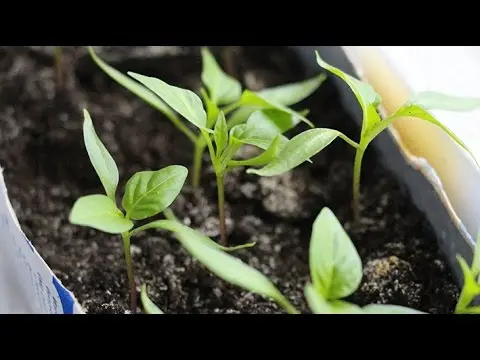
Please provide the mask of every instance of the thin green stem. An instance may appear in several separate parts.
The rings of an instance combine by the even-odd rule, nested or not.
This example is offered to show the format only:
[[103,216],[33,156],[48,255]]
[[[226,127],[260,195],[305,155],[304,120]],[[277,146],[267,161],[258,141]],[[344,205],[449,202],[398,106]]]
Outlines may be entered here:
[[360,219],[360,181],[361,175],[362,161],[364,153],[364,150],[360,148],[357,148],[355,156],[354,164],[353,179],[353,204],[354,220],[357,224]]
[[63,62],[63,58],[62,53],[63,53],[62,48],[61,46],[55,46],[54,49],[55,75],[56,73],[56,84],[57,90],[63,87],[63,65],[62,67]]
[[131,235],[128,231],[122,234],[122,236],[124,251],[128,279],[130,291],[130,295],[131,311],[132,313],[136,313],[137,305],[137,297],[135,281],[133,274],[133,266],[131,254],[130,239]]
[[166,115],[169,119],[177,128],[180,131],[194,144],[196,144],[198,136],[183,122],[176,116],[173,114],[167,113],[162,111],[162,113]]
[[203,140],[203,138],[199,137],[196,142],[194,148],[194,152],[192,170],[192,186],[197,189],[200,185],[200,181],[202,168],[202,161],[205,148],[206,144]]
[[225,116],[227,115],[241,106],[240,100],[223,108],[222,110]]
[[179,220],[178,219],[170,208],[166,208],[163,212],[166,219],[179,222]]
[[217,187],[218,201],[218,208],[220,227],[220,244],[223,246],[227,246],[226,224],[225,213],[225,207],[224,184],[224,176],[223,172],[216,174]]
[[282,296],[276,299],[278,304],[288,312],[286,313],[293,314],[300,314],[300,313],[282,294]]

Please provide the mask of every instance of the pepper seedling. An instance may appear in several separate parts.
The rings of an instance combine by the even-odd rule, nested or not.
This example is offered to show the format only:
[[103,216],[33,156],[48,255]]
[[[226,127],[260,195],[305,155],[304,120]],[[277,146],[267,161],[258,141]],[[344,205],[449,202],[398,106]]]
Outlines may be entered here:
[[[352,242],[340,223],[330,209],[324,208],[319,214],[313,225],[309,251],[310,267],[312,282],[305,286],[305,297],[312,312],[316,314],[340,314],[344,313],[371,314],[422,314],[421,311],[402,306],[383,304],[373,304],[361,307],[341,299],[354,293],[360,284],[362,277],[362,262]],[[198,231],[181,224],[178,220],[170,218],[166,220],[158,220],[138,228],[132,232],[132,236],[146,230],[154,228],[173,232],[186,250],[209,270],[223,280],[256,294],[269,298],[276,302],[289,314],[297,314],[301,313],[292,304],[265,275],[237,258],[227,253],[217,246],[210,238]]]
[[[210,142],[207,137],[213,135],[213,129],[221,111],[227,122],[227,128],[230,129],[237,125],[245,123],[252,113],[258,110],[267,110],[269,116],[274,125],[283,133],[291,129],[302,121],[313,127],[310,121],[306,117],[308,110],[297,112],[289,107],[295,105],[309,96],[322,84],[326,77],[323,73],[302,82],[285,84],[255,92],[244,89],[239,81],[224,72],[206,47],[201,49],[202,65],[201,80],[204,86],[199,90],[201,98],[192,91],[175,87],[155,78],[129,72],[130,78],[106,63],[97,56],[89,46],[90,54],[95,63],[108,75],[122,86],[135,94],[147,103],[165,115],[194,145],[191,176],[192,185],[197,188],[200,182],[203,155]],[[183,117],[200,131],[194,132],[183,122]]]
[[455,314],[480,314],[480,305],[471,305],[473,301],[480,296],[480,233],[477,238],[471,266],[469,267],[465,259],[461,255],[457,255],[457,261],[458,261],[463,274],[464,283],[455,309]]
[[111,234],[119,234],[122,238],[130,292],[131,308],[132,312],[136,312],[136,291],[130,246],[131,232],[134,226],[134,221],[144,220],[160,213],[168,208],[180,192],[186,179],[188,171],[184,166],[172,165],[156,171],[142,171],[136,173],[127,181],[122,201],[122,205],[124,212],[117,206],[116,193],[119,181],[119,172],[115,161],[101,141],[95,131],[92,120],[87,110],[84,110],[84,122],[83,127],[84,141],[89,158],[102,184],[106,194],[96,194],[84,196],[75,201],[68,218],[72,224],[88,227]]
[[361,131],[358,146],[355,146],[356,150],[353,172],[353,205],[354,217],[358,221],[360,217],[360,180],[363,155],[368,145],[384,130],[395,120],[404,117],[414,117],[431,123],[439,127],[444,131],[459,145],[468,152],[479,166],[480,166],[472,153],[464,143],[449,129],[433,116],[431,115],[430,110],[441,110],[462,112],[467,111],[472,111],[480,108],[480,98],[462,97],[453,96],[439,92],[427,91],[417,93],[395,112],[389,116],[382,120],[376,109],[382,102],[381,96],[367,83],[359,80],[349,75],[337,68],[325,62],[316,51],[316,58],[318,65],[322,68],[335,75],[346,83],[352,91],[361,107],[363,114]]

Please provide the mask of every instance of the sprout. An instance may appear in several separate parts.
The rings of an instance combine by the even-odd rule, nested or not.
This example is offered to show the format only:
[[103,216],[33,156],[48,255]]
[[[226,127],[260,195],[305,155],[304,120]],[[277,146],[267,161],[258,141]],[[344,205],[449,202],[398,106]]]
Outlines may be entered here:
[[[143,221],[162,212],[170,218],[175,217],[169,207],[180,193],[189,172],[185,167],[178,165],[172,165],[156,171],[141,171],[136,173],[127,181],[125,190],[122,200],[123,211],[117,206],[116,193],[119,181],[119,173],[115,161],[101,141],[96,133],[90,116],[87,110],[84,110],[84,123],[83,127],[84,141],[89,158],[103,186],[105,194],[94,194],[81,197],[74,204],[69,216],[69,221],[73,224],[88,227],[111,234],[118,234],[122,237],[130,291],[132,313],[136,311],[136,287],[133,272],[130,244],[132,234],[138,232],[138,229],[148,227],[148,223],[134,230],[134,221]],[[255,245],[251,243],[231,248],[219,248],[230,251]],[[214,246],[219,246],[213,241]]]
[[316,56],[319,66],[340,78],[347,84],[354,94],[363,111],[362,126],[360,136],[360,140],[358,144],[352,144],[356,150],[353,173],[353,207],[355,218],[358,222],[360,215],[359,201],[360,197],[360,179],[363,155],[368,145],[384,130],[395,120],[402,117],[413,117],[427,121],[439,127],[444,131],[458,144],[468,152],[475,159],[472,153],[467,147],[455,134],[439,121],[432,116],[428,111],[433,109],[452,111],[471,111],[480,108],[480,98],[458,97],[432,91],[421,92],[415,95],[402,106],[393,114],[382,120],[377,112],[377,108],[382,102],[380,95],[376,93],[370,85],[356,79],[337,68],[330,65],[323,60],[316,51]]
[[[172,86],[158,79],[134,73],[129,73],[132,79],[107,64],[96,55],[91,47],[89,47],[91,57],[102,70],[121,85],[164,114],[194,145],[194,149],[191,180],[194,187],[199,188],[203,154],[209,145],[209,140],[205,137],[213,134],[212,130],[221,110],[226,118],[228,130],[236,125],[245,123],[249,117],[254,111],[262,109],[276,109],[283,114],[281,122],[277,124],[281,129],[282,133],[295,127],[301,120],[312,126],[309,120],[305,118],[306,111],[296,112],[288,107],[295,104],[310,96],[322,83],[327,76],[322,74],[302,82],[287,84],[254,92],[243,90],[240,82],[227,74],[222,70],[209,50],[205,48],[201,49],[202,63],[201,81],[205,87],[200,89],[201,99],[193,92]],[[184,118],[196,127],[199,132],[193,132],[180,118]]]
[[78,199],[74,204],[69,217],[70,223],[88,227],[111,234],[118,234],[122,236],[128,278],[131,295],[131,311],[136,312],[136,288],[133,273],[133,269],[130,246],[131,231],[134,226],[134,221],[147,219],[165,210],[175,199],[179,193],[185,181],[188,171],[185,167],[177,165],[168,166],[156,171],[144,171],[136,173],[128,180],[122,202],[123,212],[116,204],[116,192],[119,180],[119,172],[114,160],[97,135],[88,111],[84,109],[84,123],[83,128],[85,145],[91,162],[102,184],[106,194],[96,194],[84,196]]

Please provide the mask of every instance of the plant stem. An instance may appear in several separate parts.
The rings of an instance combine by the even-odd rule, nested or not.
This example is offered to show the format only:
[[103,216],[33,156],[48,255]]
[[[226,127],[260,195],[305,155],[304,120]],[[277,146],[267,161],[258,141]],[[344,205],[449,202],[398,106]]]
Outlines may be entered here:
[[286,299],[283,295],[279,295],[279,296],[276,300],[279,305],[283,308],[290,314],[300,314],[300,312]]
[[354,221],[358,224],[360,220],[360,183],[361,173],[362,161],[364,153],[364,150],[360,148],[357,148],[355,156],[354,164],[353,181],[353,203]]
[[225,213],[225,208],[224,185],[224,174],[225,173],[221,172],[216,174],[217,187],[218,197],[218,207],[220,227],[220,245],[227,246],[226,226]]
[[202,167],[202,163],[203,155],[205,147],[205,143],[201,137],[200,137],[195,144],[194,148],[194,152],[192,170],[192,185],[194,188],[198,188],[200,184],[201,173]]
[[130,239],[131,235],[128,231],[122,234],[122,236],[124,251],[128,279],[130,291],[130,295],[131,309],[132,313],[135,313],[137,308],[137,298],[136,287],[134,278],[133,273],[133,267],[131,254],[130,243]]
[[62,47],[60,46],[55,46],[54,49],[54,57],[56,76],[56,84],[57,90],[58,90],[63,87],[63,76],[62,55]]

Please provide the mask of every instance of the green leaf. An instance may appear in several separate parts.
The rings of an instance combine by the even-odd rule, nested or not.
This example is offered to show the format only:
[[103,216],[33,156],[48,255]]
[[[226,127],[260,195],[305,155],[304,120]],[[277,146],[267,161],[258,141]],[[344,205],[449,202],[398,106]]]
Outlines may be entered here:
[[295,116],[282,111],[277,109],[265,109],[253,112],[246,122],[247,125],[253,125],[257,127],[261,127],[270,131],[274,135],[278,134],[282,134],[291,129],[295,127],[299,122],[299,118]]
[[89,158],[108,196],[115,201],[115,195],[119,180],[119,174],[117,166],[113,158],[110,154],[97,135],[91,118],[87,110],[84,108],[84,118],[83,129],[84,141]]
[[306,98],[319,88],[326,78],[326,74],[321,74],[304,81],[282,85],[280,86],[269,88],[259,91],[258,94],[269,101],[286,106],[290,106],[298,103]]
[[313,314],[363,314],[362,310],[359,306],[345,301],[339,300],[328,301],[316,290],[312,284],[308,284],[305,288],[305,296],[309,307]]
[[346,301],[338,300],[333,300],[329,302],[329,303],[334,314],[363,314],[362,308],[361,308],[357,305]]
[[209,90],[211,99],[215,104],[220,105],[231,103],[238,100],[240,98],[242,89],[240,82],[227,74],[222,70],[211,53],[205,46],[201,51],[203,66],[201,76],[202,81]]
[[318,291],[316,290],[312,284],[308,283],[305,287],[304,292],[305,297],[308,305],[313,314],[332,314],[332,310],[328,303]]
[[176,199],[182,188],[188,174],[188,170],[183,166],[176,165],[172,165],[156,171],[142,171],[135,174],[128,180],[124,196],[122,202],[123,207],[127,212],[126,216],[131,219],[136,220],[141,220],[155,215],[167,208]]
[[337,76],[347,84],[354,94],[361,107],[363,112],[362,131],[361,130],[362,137],[382,120],[376,111],[377,106],[382,102],[381,96],[377,93],[375,91],[372,86],[351,76],[339,69],[329,64],[322,59],[316,50],[316,56],[317,62],[321,67]]
[[287,307],[291,306],[288,301],[279,291],[270,280],[257,270],[251,267],[240,260],[218,249],[214,244],[214,242],[200,232],[187,227],[176,221],[168,220],[160,220],[154,222],[156,227],[173,232],[177,234],[177,238],[188,252],[208,269],[223,280],[252,292],[258,294],[274,299],[283,306]]
[[117,207],[114,201],[110,198],[104,195],[98,194],[81,197],[75,202],[69,216],[69,220],[72,224],[89,227],[101,231],[112,234],[120,234],[130,230],[134,225],[131,220],[126,219],[121,211]]
[[311,236],[309,252],[310,268],[313,285],[327,300],[333,300],[343,298],[353,294],[361,283],[362,275],[362,262],[351,240],[341,224],[331,210],[325,207],[321,210],[314,223]]
[[160,229],[167,230],[173,232],[177,234],[177,236],[182,236],[188,240],[189,237],[194,237],[198,240],[203,242],[207,246],[218,249],[223,251],[230,252],[252,247],[256,244],[255,242],[243,244],[232,247],[225,247],[220,245],[203,234],[186,226],[182,224],[177,220],[157,220],[146,224],[135,229],[131,232],[131,237],[141,232],[145,231],[149,229]]
[[254,107],[258,109],[268,109],[268,108],[280,110],[286,113],[307,123],[310,127],[314,127],[313,123],[301,114],[283,105],[267,99],[262,96],[258,93],[253,92],[248,90],[244,90],[239,101],[242,106]]
[[88,47],[90,55],[96,64],[108,75],[119,84],[127,89],[139,97],[150,105],[163,113],[169,117],[175,117],[174,113],[161,99],[148,89],[130,78],[106,63],[97,56],[94,51],[92,47]]
[[459,112],[476,110],[480,108],[480,98],[455,96],[433,91],[425,91],[415,94],[409,101],[410,104],[415,104],[420,106],[426,110],[435,110],[457,111]]
[[459,314],[480,314],[480,306],[471,306],[464,309],[460,312],[457,313]]
[[[401,117],[415,117],[429,122],[439,127],[451,137],[455,142],[469,153],[475,161],[480,168],[480,165],[476,159],[474,155],[469,149],[465,143],[459,138],[447,127],[439,121],[428,112],[419,104],[411,104],[410,101],[388,118],[384,120],[385,124],[388,124],[392,122],[392,120]],[[372,131],[378,132],[378,126]],[[384,124],[382,123],[380,126]]]
[[456,255],[458,261],[463,274],[463,278],[464,282],[456,307],[455,312],[458,313],[465,311],[476,297],[480,295],[480,285],[476,281],[475,277],[464,258],[460,255]]
[[258,110],[258,107],[247,106],[243,106],[233,112],[228,118],[227,122],[229,130],[235,126],[236,125],[242,124],[246,123],[248,119],[251,115],[254,112]]
[[246,160],[230,160],[227,165],[231,167],[246,166],[261,166],[266,164],[272,160],[277,154],[280,148],[280,143],[281,135],[277,135],[273,140],[268,148],[264,152],[257,156]]
[[230,138],[238,142],[251,145],[256,146],[264,150],[268,149],[273,141],[278,135],[279,138],[279,146],[281,147],[285,146],[288,142],[288,140],[285,136],[281,135],[277,132],[265,127],[259,126],[250,122],[249,124],[243,124],[237,125],[230,130]]
[[164,312],[153,303],[149,297],[147,291],[146,285],[144,283],[141,288],[141,292],[140,296],[141,300],[144,310],[147,314],[164,314]]
[[423,312],[415,309],[402,306],[383,304],[371,304],[362,308],[364,313],[369,314],[423,314],[427,314]]
[[152,91],[157,95],[173,109],[194,125],[202,129],[206,129],[207,120],[207,116],[201,100],[195,93],[190,90],[170,85],[159,79],[130,72],[128,72],[129,75],[141,83]]
[[225,147],[228,143],[228,130],[226,120],[223,112],[219,112],[218,118],[215,124],[214,134],[214,138],[216,146],[217,156],[219,156],[223,151]]
[[260,169],[248,169],[247,173],[255,174],[261,176],[274,176],[282,174],[289,171],[311,158],[326,147],[336,138],[342,134],[335,130],[324,128],[317,128],[307,130],[295,136],[284,145],[278,155],[269,163],[264,167]]

